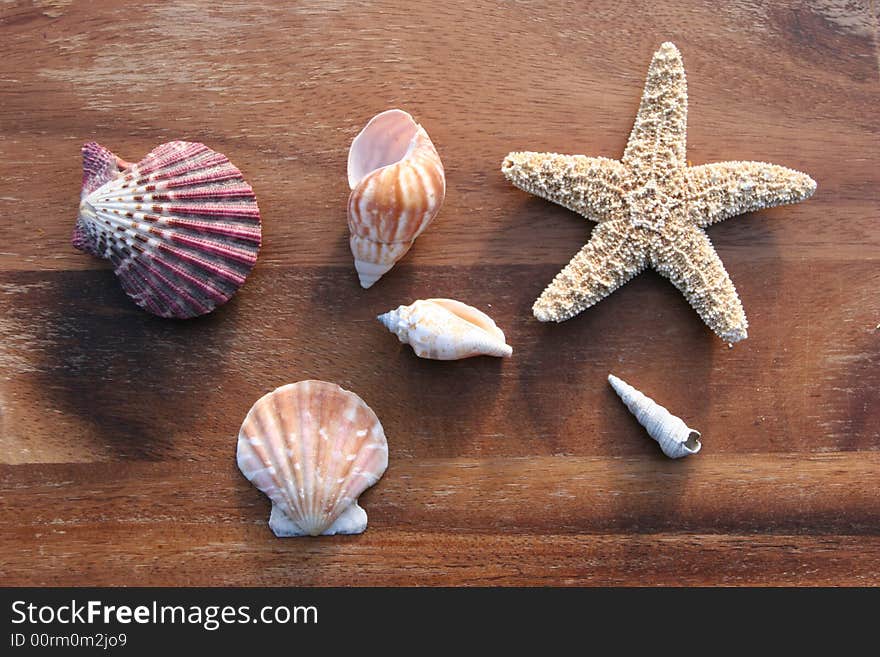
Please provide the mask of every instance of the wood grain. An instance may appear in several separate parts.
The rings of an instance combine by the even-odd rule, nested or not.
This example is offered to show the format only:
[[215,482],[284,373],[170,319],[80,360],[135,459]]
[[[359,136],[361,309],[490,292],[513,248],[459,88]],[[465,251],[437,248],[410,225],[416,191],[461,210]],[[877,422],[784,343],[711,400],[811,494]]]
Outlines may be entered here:
[[[876,8],[865,3],[825,0],[813,2],[536,3],[0,2],[0,422],[0,580],[5,584],[269,585],[880,584],[880,298],[880,114],[880,76]],[[500,161],[510,149],[550,150],[619,157],[633,120],[650,54],[666,39],[683,52],[689,80],[689,160],[695,164],[728,159],[766,160],[806,171],[820,183],[815,197],[804,204],[738,217],[708,230],[739,291],[750,321],[750,339],[732,349],[714,338],[668,281],[646,273],[573,321],[548,327],[531,318],[530,303],[587,237],[591,227],[572,213],[514,190],[499,174]],[[172,323],[144,314],[128,300],[105,265],[69,245],[79,191],[79,144],[95,138],[130,160],[173,137],[200,140],[230,156],[256,188],[264,220],[264,248],[252,277],[231,303],[204,319]],[[329,379],[359,393],[378,412],[389,438],[392,464],[382,481],[362,497],[371,527],[359,537],[279,541],[265,527],[269,503],[237,473],[234,436],[252,401],[277,385],[305,378]],[[428,129],[446,164],[449,191],[443,211],[400,266],[369,291],[359,289],[347,245],[345,160],[349,141],[371,115],[392,105],[408,109]],[[454,296],[490,312],[509,337],[514,357],[441,363],[419,360],[373,319],[378,312],[426,296]],[[604,382],[610,370],[654,396],[704,433],[704,451],[680,463],[664,460]]]

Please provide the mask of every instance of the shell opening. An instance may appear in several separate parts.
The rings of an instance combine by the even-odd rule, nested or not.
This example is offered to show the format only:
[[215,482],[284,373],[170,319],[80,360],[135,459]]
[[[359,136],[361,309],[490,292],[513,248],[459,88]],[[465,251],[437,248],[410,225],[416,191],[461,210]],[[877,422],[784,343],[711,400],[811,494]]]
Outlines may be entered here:
[[429,299],[429,301],[437,304],[461,319],[492,335],[502,342],[506,341],[504,334],[501,330],[489,316],[475,308],[461,302],[452,299],[438,298]]
[[353,141],[349,152],[348,165],[348,176],[350,188],[354,189],[364,177],[376,170],[396,163],[403,159],[415,143],[414,139],[420,128],[410,114],[398,109],[393,109],[381,113],[372,118]]
[[697,452],[701,447],[700,436],[701,438],[701,433],[695,430],[690,430],[689,434],[683,444],[685,448],[693,452]]

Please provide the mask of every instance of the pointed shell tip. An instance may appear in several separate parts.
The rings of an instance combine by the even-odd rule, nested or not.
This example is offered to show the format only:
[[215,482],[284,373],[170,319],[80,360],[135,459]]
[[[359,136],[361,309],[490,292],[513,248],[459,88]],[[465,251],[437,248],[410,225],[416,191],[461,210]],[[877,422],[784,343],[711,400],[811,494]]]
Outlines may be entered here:
[[377,319],[383,326],[389,330],[394,331],[393,325],[394,323],[393,316],[394,310],[377,315]]

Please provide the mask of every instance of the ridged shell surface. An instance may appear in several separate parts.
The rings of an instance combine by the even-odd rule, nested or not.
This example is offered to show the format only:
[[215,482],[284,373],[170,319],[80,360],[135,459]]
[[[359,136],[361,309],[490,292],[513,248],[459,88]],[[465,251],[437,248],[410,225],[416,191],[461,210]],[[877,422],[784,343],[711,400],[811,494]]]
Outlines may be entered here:
[[349,152],[348,175],[351,192],[348,203],[348,222],[351,235],[350,244],[361,286],[368,289],[404,256],[415,240],[437,216],[445,197],[445,173],[438,154],[426,131],[407,113],[397,108],[376,115],[354,140]]
[[683,420],[671,414],[668,410],[616,376],[609,374],[608,379],[612,387],[638,421],[658,444],[665,455],[674,459],[697,453],[701,448],[700,433],[688,427]]
[[512,349],[506,342],[504,334],[489,316],[473,307],[453,299],[421,299],[407,306],[401,306],[378,317],[379,321],[404,343],[412,347],[417,356],[428,359],[445,360],[454,360],[483,355],[506,357],[512,355]]
[[240,172],[225,156],[199,143],[176,141],[161,144],[135,165],[124,161],[94,142],[83,145],[83,184],[79,214],[72,239],[74,247],[110,261],[124,290],[140,307],[161,317],[189,318],[208,313],[231,298],[245,281],[256,261],[261,241],[260,214],[253,191]]
[[367,525],[367,513],[357,504],[359,496],[382,476],[388,464],[388,446],[382,426],[375,414],[359,396],[329,382],[309,380],[283,386],[264,396],[255,403],[244,420],[238,437],[237,464],[244,476],[269,497],[273,504],[269,526],[278,537],[362,533]]

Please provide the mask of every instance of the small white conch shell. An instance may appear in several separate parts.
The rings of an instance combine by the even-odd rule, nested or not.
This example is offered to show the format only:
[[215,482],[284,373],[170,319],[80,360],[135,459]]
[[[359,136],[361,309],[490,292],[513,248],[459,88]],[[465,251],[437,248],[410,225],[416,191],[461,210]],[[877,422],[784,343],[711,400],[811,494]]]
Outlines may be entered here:
[[454,360],[483,355],[506,357],[512,355],[512,348],[506,343],[504,334],[490,317],[477,309],[452,299],[430,299],[416,301],[408,306],[402,306],[378,316],[378,320],[399,338],[400,342],[410,345],[418,357],[440,360]]
[[700,432],[690,428],[679,418],[673,415],[665,408],[614,375],[609,374],[608,379],[611,385],[630,411],[653,439],[658,442],[664,454],[674,459],[697,453],[701,449]]
[[348,204],[348,222],[351,235],[350,245],[362,288],[369,288],[401,259],[438,213],[445,197],[445,173],[438,154],[426,131],[407,113],[397,108],[377,114],[353,140],[348,156],[348,178],[351,191]]
[[269,526],[278,537],[362,533],[367,525],[367,514],[358,504],[358,497],[382,476],[388,464],[388,446],[382,426],[375,414],[360,397],[331,383],[309,380],[283,386],[265,395],[254,404],[242,424],[237,442],[237,464],[244,476],[271,499],[272,505]]

